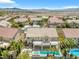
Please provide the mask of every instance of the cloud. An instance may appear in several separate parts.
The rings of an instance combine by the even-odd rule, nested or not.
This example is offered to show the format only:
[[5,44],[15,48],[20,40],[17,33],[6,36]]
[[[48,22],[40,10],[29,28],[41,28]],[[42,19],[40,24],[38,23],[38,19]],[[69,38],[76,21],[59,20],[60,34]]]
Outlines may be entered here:
[[79,6],[65,6],[64,9],[71,8],[79,8]]
[[0,3],[16,3],[14,1],[10,0],[0,0]]
[[60,10],[64,9],[75,8],[79,8],[79,6],[65,6],[61,7],[56,7],[52,9],[60,9]]
[[[63,7],[55,7],[55,8],[52,8],[52,9],[60,9],[61,11],[62,9],[69,9],[69,8],[79,8],[79,6],[63,6]],[[51,8],[50,9],[51,9]]]
[[[71,8],[79,8],[79,6],[64,6],[62,7],[48,7],[40,8],[42,7],[38,8],[33,8],[36,9],[48,9],[55,10],[59,10]],[[34,9],[32,8],[27,8],[30,9]]]

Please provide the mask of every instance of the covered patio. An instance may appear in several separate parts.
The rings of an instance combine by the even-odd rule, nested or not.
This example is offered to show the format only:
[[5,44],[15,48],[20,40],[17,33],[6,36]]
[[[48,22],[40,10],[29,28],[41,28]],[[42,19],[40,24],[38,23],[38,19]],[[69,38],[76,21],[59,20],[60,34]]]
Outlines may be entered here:
[[57,41],[51,41],[47,42],[39,41],[33,41],[33,50],[37,49],[35,48],[37,47],[41,47],[38,49],[43,50],[45,46],[46,47],[52,48],[50,47],[55,46],[58,50],[59,48],[59,43],[61,42]]

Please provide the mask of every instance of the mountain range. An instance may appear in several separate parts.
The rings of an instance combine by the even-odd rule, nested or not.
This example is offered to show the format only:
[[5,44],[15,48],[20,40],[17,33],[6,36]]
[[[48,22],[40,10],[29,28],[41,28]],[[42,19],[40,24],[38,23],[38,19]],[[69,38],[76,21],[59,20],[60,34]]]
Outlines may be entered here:
[[61,12],[79,12],[79,8],[74,8],[62,9],[58,9],[54,10],[50,9],[26,9],[14,8],[0,8],[0,11],[29,11],[33,12],[31,11],[38,12],[54,12],[52,11]]

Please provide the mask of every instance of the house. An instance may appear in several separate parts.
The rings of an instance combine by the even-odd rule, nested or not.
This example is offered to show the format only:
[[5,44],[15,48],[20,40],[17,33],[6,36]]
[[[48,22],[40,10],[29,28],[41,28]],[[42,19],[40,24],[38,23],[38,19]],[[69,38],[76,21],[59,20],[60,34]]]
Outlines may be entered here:
[[19,29],[13,28],[1,27],[0,28],[0,41],[11,42],[9,41],[15,40],[24,39],[24,33]]
[[69,39],[73,39],[75,41],[77,41],[75,42],[79,44],[79,29],[77,28],[63,28],[65,29],[61,29],[63,30],[63,35],[64,33],[65,38]]
[[6,18],[5,21],[9,21],[12,17],[11,18],[10,16]]
[[71,23],[75,23],[79,24],[79,20],[73,19],[75,20],[66,20],[66,22],[70,24]]
[[9,16],[0,16],[0,21],[5,19]]
[[16,17],[15,22],[24,22],[28,21],[28,18],[17,18]]
[[49,27],[56,27],[58,25],[62,26],[61,25],[65,22],[63,20],[55,16],[51,17],[49,17],[48,22]]
[[57,31],[56,30],[55,28],[28,28],[25,33],[26,33],[26,38],[27,44],[33,44],[33,46],[43,46],[41,45],[46,46],[50,46],[51,43],[51,45],[55,45],[59,44]]
[[36,18],[38,16],[34,15],[28,15],[28,18]]
[[46,15],[47,16],[42,16],[43,19],[48,19],[50,17]]
[[79,20],[77,19],[78,20],[74,19],[75,20],[71,19],[73,20],[68,19],[70,20],[66,20],[66,22],[70,28],[79,28]]
[[30,20],[31,20],[33,24],[38,24],[41,20],[42,22],[42,17],[31,17]]
[[[24,22],[28,21],[28,18],[24,15],[12,15],[11,18],[12,18],[16,21],[14,22]],[[7,18],[10,20],[9,18],[11,17]]]
[[40,28],[40,25],[26,25],[22,28],[20,29],[24,31],[28,28]]
[[5,27],[10,27],[12,25],[10,23],[5,20],[1,20],[3,21],[0,21],[0,26]]

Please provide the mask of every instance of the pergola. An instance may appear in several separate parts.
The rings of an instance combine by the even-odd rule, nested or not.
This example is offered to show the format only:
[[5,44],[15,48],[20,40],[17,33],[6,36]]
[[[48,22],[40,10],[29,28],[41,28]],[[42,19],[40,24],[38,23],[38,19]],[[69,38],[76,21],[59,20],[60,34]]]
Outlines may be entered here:
[[33,41],[33,48],[35,48],[35,46],[41,46],[41,48],[42,50],[44,46],[50,46],[51,49],[51,46],[56,46],[56,48],[59,48],[59,43],[61,42],[57,41],[53,41],[47,42],[37,41]]

